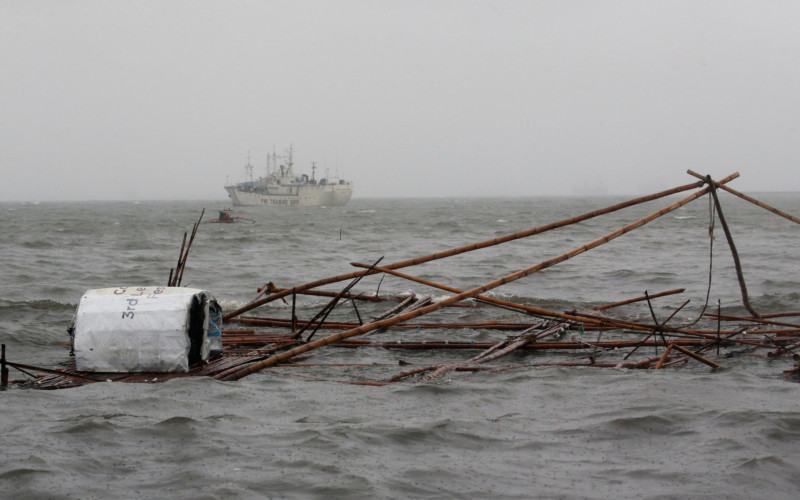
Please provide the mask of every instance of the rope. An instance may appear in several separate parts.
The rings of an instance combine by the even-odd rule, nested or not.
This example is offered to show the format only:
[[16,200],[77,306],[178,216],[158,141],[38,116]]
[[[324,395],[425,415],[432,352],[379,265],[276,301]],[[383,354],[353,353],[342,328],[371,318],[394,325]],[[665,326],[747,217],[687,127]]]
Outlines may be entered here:
[[681,329],[689,328],[699,322],[708,308],[712,283],[713,265],[713,253],[714,233],[716,217],[716,206],[711,195],[708,194],[709,209],[708,207],[709,219],[708,233],[709,239],[709,252],[708,277],[707,290],[704,304],[702,310],[694,321],[679,327]]

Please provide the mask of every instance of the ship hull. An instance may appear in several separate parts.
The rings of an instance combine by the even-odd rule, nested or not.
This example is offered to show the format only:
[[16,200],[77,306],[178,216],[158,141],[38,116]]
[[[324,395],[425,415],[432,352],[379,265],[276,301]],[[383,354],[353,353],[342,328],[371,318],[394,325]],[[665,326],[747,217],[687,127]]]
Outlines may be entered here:
[[245,184],[225,186],[234,206],[269,206],[284,207],[288,206],[299,207],[334,206],[343,206],[348,203],[352,195],[352,186],[348,184],[342,184],[290,186],[271,186],[267,188],[260,188]]

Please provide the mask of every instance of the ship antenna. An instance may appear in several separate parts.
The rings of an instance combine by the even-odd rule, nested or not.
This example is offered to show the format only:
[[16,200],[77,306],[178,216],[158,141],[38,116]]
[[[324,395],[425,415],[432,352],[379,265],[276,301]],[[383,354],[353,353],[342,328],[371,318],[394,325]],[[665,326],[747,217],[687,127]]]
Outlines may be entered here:
[[316,162],[312,162],[312,176],[311,180],[314,181],[315,179],[315,171],[317,167],[316,166]]

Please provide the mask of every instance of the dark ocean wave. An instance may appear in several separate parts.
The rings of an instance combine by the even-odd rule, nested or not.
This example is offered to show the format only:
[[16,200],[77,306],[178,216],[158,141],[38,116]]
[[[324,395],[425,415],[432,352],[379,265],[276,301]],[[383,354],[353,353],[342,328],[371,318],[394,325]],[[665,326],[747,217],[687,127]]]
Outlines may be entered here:
[[21,301],[15,301],[4,299],[0,299],[0,313],[7,314],[11,311],[29,310],[38,311],[52,311],[59,312],[67,310],[72,311],[77,307],[77,303],[63,302],[57,302],[49,299]]
[[57,245],[50,241],[46,240],[34,240],[32,241],[25,241],[21,243],[21,247],[32,250],[45,249],[51,249],[57,246]]

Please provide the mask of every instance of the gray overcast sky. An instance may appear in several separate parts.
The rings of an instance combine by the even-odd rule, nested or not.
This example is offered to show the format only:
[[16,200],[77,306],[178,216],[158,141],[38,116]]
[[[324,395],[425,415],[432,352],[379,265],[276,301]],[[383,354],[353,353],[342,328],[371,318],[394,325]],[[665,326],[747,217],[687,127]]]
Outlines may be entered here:
[[354,182],[356,197],[547,195],[648,193],[693,181],[686,169],[721,177],[738,170],[742,177],[731,185],[744,192],[800,189],[800,1],[515,1],[421,0],[387,1],[323,0],[219,1],[4,1],[0,2],[0,169],[0,201],[43,200],[225,199],[224,183],[242,180],[248,153],[258,172],[264,170],[267,153],[294,145],[297,171],[307,171],[311,161]]

